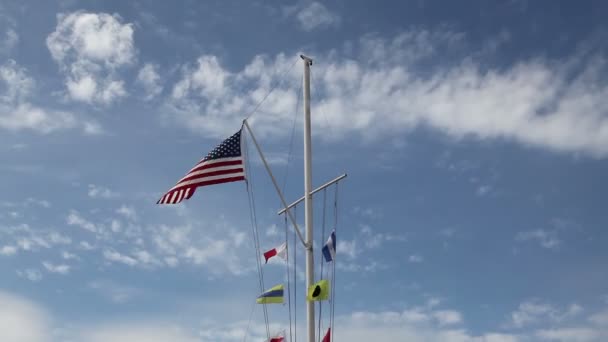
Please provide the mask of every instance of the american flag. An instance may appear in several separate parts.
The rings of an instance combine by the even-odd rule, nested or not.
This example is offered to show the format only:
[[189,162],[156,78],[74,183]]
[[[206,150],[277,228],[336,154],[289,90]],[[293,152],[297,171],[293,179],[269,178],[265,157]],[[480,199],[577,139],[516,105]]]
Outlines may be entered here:
[[175,204],[190,198],[198,187],[203,186],[245,180],[245,176],[243,162],[243,158],[241,152],[241,129],[239,131],[224,141],[209,153],[199,162],[172,188],[158,200],[157,204]]

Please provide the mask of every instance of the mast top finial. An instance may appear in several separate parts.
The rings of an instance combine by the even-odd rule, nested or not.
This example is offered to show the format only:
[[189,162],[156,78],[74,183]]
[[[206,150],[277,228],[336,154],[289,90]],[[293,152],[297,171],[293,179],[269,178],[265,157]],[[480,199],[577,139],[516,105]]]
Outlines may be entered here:
[[309,65],[312,65],[313,60],[309,57],[306,56],[302,54],[300,56],[303,60],[307,61]]

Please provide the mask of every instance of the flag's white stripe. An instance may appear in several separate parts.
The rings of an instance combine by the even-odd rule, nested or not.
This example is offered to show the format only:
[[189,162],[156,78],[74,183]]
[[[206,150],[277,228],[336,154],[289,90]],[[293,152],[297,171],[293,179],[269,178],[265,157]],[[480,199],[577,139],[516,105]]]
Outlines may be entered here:
[[176,197],[178,192],[176,191],[174,191],[170,201],[171,205],[172,204],[176,203],[175,200]]
[[169,194],[165,194],[162,199],[161,202],[161,204],[166,204],[166,201]]
[[214,176],[205,177],[201,177],[191,180],[180,183],[179,183],[170,190],[168,191],[170,192],[177,188],[189,185],[197,184],[203,182],[223,179],[228,178],[238,177],[242,176],[243,177],[245,176],[244,172],[234,172],[236,173],[232,173]]
[[189,192],[190,192],[190,188],[186,188],[186,189],[185,193],[184,198],[188,198]]
[[235,161],[242,160],[242,156],[238,156],[240,157],[230,157],[222,158],[211,160],[202,161],[196,164],[190,171],[194,170],[195,169],[204,165],[211,165],[216,163],[225,162]]
[[229,166],[222,166],[210,168],[208,168],[201,170],[189,173],[181,179],[178,182],[178,184],[187,178],[198,175],[201,175],[213,172],[229,170],[234,170],[243,169],[242,165],[231,165]]
[[177,201],[175,202],[179,203],[181,202],[183,193],[185,191],[182,189],[180,190],[179,190],[177,198]]

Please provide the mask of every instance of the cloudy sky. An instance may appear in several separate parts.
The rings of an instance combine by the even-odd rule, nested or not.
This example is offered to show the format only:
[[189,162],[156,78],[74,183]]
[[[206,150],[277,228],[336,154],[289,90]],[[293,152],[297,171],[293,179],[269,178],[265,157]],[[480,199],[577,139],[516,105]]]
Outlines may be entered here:
[[[302,196],[301,53],[312,56],[313,183],[319,185],[343,172],[350,174],[339,186],[335,211],[336,188],[315,195],[315,246],[327,239],[321,232],[336,227],[338,239],[335,326],[336,341],[608,341],[608,216],[608,94],[607,3],[600,1],[334,1],[325,3],[305,1],[7,1],[0,2],[0,340],[9,342],[114,341],[263,341],[266,335],[262,308],[253,304],[260,291],[246,183],[240,182],[199,189],[191,200],[176,206],[156,206],[155,201],[207,152],[238,129],[247,115],[289,200]],[[255,152],[248,141],[250,172],[261,248],[272,248],[285,240],[285,222],[276,213],[280,202]],[[304,340],[303,254],[297,251],[296,293],[298,340]],[[288,305],[269,306],[270,332],[289,328]],[[266,286],[287,281],[285,264],[273,262],[263,268]],[[322,326],[327,327],[329,317],[325,306]],[[297,221],[302,224],[303,208],[297,208]]]

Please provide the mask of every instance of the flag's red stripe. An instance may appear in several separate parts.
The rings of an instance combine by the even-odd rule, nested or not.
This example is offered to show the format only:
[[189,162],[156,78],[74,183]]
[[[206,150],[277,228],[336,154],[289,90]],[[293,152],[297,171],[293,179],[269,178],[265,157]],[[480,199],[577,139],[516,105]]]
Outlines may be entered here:
[[277,255],[277,251],[276,248],[272,248],[274,249],[268,251],[263,254],[265,258],[266,264],[270,258],[275,256]]
[[244,168],[240,168],[238,169],[232,169],[216,171],[213,171],[202,174],[189,176],[184,177],[183,179],[178,182],[178,184],[184,182],[192,180],[199,178],[202,178],[216,176],[234,173],[240,173],[244,172]]
[[194,172],[209,168],[219,167],[224,166],[239,165],[243,163],[243,161],[241,160],[235,160],[231,161],[219,162],[207,164],[203,164],[199,166],[194,168],[188,172],[188,174]]
[[182,189],[192,188],[189,195],[190,197],[194,191],[194,189],[201,186],[213,185],[218,184],[232,182],[245,180],[245,176],[239,176],[235,177],[229,177],[220,179],[198,182],[200,183],[191,184],[177,188],[168,193],[163,197],[168,196],[166,201],[163,203],[169,203],[173,193]]

